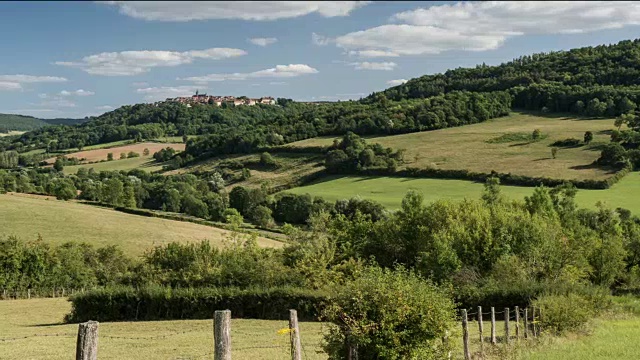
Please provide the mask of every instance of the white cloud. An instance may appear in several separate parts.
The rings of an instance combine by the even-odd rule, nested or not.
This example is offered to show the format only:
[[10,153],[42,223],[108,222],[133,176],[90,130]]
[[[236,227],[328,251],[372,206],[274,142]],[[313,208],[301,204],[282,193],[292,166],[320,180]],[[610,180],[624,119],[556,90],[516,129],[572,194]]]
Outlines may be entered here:
[[325,36],[317,34],[318,33],[313,32],[312,35],[312,42],[316,45],[321,46],[325,46],[332,42],[333,40]]
[[10,82],[23,84],[24,83],[42,83],[61,82],[65,82],[68,80],[62,77],[48,76],[38,76],[19,74],[14,75],[0,75],[0,82]]
[[397,79],[393,80],[387,81],[387,84],[391,86],[395,86],[403,84],[407,82],[409,80],[405,79]]
[[248,39],[249,42],[255,45],[256,45],[264,47],[275,43],[279,40],[276,38],[270,37],[272,38],[254,38]]
[[137,51],[107,52],[87,56],[76,62],[59,61],[54,64],[65,66],[78,67],[90,74],[109,76],[130,76],[148,72],[152,67],[162,67],[175,66],[192,63],[196,59],[201,59],[216,60],[241,56],[248,54],[244,50],[232,48],[211,48],[203,50],[194,50],[182,52],[145,50]]
[[114,109],[114,107],[109,105],[104,105],[100,106],[97,106],[96,109],[101,110],[109,110]]
[[289,83],[285,82],[269,82],[269,85],[286,85]]
[[522,2],[492,1],[490,2],[460,2],[449,5],[440,5],[412,10],[395,14],[390,18],[397,24],[388,24],[339,36],[335,40],[336,45],[346,50],[351,55],[358,55],[364,57],[392,57],[404,55],[436,54],[452,50],[483,51],[499,48],[508,38],[530,34],[569,34],[619,28],[631,25],[640,25],[640,2],[607,2],[603,1],[583,2]]
[[146,82],[134,82],[130,85],[132,86],[141,88],[139,87],[147,87],[150,85]]
[[356,62],[348,64],[354,66],[356,70],[375,70],[390,71],[394,69],[397,65],[397,64],[393,62]]
[[145,99],[149,101],[154,101],[163,100],[170,97],[189,96],[193,95],[197,90],[201,91],[206,90],[205,88],[191,85],[187,85],[185,86],[173,86],[154,87],[140,88],[135,91],[139,94],[143,94]]
[[352,11],[369,3],[369,1],[230,1],[214,1],[210,2],[202,1],[168,1],[158,2],[136,1],[103,1],[104,4],[119,7],[121,13],[136,18],[151,21],[173,21],[180,22],[198,20],[225,19],[235,19],[265,21],[303,16],[316,12],[325,17],[348,16]]
[[22,90],[22,88],[21,84],[16,82],[0,81],[0,91],[9,91]]
[[183,78],[178,78],[178,80],[183,80],[201,83],[234,80],[243,80],[255,78],[287,78],[294,77],[306,74],[314,74],[319,72],[316,69],[305,64],[290,64],[288,65],[276,65],[276,67],[249,73],[216,74],[211,74],[203,76],[199,76]]
[[86,96],[90,96],[95,95],[95,93],[91,91],[88,91],[81,89],[73,91],[62,90],[60,93],[61,96],[80,96],[82,97]]

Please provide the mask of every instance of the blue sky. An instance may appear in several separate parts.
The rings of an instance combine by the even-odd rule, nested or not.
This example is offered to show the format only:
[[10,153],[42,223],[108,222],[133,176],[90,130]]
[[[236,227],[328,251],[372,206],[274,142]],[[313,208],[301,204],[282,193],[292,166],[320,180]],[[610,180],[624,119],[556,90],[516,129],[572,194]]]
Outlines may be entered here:
[[0,113],[19,113],[45,118],[97,115],[122,105],[153,101],[192,93],[196,89],[210,94],[285,97],[300,100],[337,100],[356,99],[413,77],[481,63],[498,64],[524,54],[611,43],[636,38],[640,29],[640,3],[588,2],[559,3],[543,2],[328,2],[0,2]]

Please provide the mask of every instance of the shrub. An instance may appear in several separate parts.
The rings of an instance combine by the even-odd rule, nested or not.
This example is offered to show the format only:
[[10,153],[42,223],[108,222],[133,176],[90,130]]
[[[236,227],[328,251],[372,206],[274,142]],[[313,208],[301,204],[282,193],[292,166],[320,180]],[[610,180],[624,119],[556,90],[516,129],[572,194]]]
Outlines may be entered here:
[[558,147],[577,147],[581,145],[581,141],[579,139],[573,138],[566,138],[568,139],[558,140],[551,144],[551,146]]
[[128,158],[131,158],[140,157],[140,154],[132,151],[130,151],[127,155]]
[[121,159],[125,159],[127,158],[127,154],[123,152],[123,153],[120,154],[120,159],[123,160]]
[[111,161],[114,160],[113,153],[108,153],[107,156],[107,161]]
[[273,223],[272,210],[265,206],[260,205],[252,209],[250,216],[252,222],[257,225],[263,227],[269,227]]
[[154,286],[137,289],[130,287],[114,287],[95,290],[72,296],[70,300],[72,304],[71,312],[64,319],[68,322],[81,322],[90,320],[103,321],[159,320],[182,319],[210,319],[215,310],[230,309],[234,318],[244,318],[274,320],[288,319],[289,309],[297,309],[299,320],[308,321],[316,321],[327,298],[326,292],[287,287],[251,289],[225,288],[173,288]]
[[331,359],[346,359],[347,343],[357,346],[359,357],[365,359],[443,359],[448,349],[440,340],[455,319],[453,301],[438,288],[414,274],[401,268],[394,270],[373,267],[367,269],[358,277],[337,290],[335,297],[330,298],[327,306],[323,312],[323,318],[333,323],[325,337],[325,350]]
[[264,166],[276,166],[278,165],[276,160],[275,159],[271,154],[267,152],[263,152],[260,156],[260,164]]
[[555,159],[556,159],[558,151],[558,148],[557,147],[553,147],[551,150],[552,158]]
[[533,302],[533,306],[541,310],[539,320],[541,328],[556,334],[561,334],[567,331],[572,331],[579,330],[594,316],[595,312],[594,306],[586,297],[572,293],[565,295],[552,295],[542,296]]
[[146,156],[148,156],[150,153],[149,149],[147,148],[146,147],[143,151],[143,155]]
[[534,129],[534,131],[532,133],[532,138],[533,140],[537,140],[541,138],[541,133],[540,129]]

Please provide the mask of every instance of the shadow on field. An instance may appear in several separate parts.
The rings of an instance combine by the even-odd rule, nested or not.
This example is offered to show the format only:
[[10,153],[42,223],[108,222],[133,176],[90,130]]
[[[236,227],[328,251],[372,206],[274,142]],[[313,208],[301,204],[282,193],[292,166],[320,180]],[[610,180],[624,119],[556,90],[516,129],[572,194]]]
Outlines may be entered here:
[[62,322],[59,322],[55,323],[38,324],[28,325],[25,326],[29,327],[43,327],[58,326],[67,325],[67,323]]

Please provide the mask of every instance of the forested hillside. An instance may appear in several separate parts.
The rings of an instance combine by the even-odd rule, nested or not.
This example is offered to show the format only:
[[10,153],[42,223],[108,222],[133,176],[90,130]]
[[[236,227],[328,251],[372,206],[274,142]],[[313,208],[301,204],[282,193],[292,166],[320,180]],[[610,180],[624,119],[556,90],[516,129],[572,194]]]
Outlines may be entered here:
[[390,100],[398,100],[410,98],[424,98],[456,90],[482,92],[511,89],[517,86],[527,86],[532,84],[553,83],[571,86],[575,85],[585,87],[601,85],[631,86],[640,84],[640,39],[622,41],[617,44],[580,48],[564,51],[526,55],[497,66],[478,65],[474,68],[458,68],[441,74],[427,75],[412,79],[405,83],[371,95],[366,100],[373,101],[377,94],[383,94]]
[[19,131],[29,131],[34,130],[47,125],[43,120],[28,116],[9,114],[0,114],[0,132]]
[[420,99],[366,104],[352,101],[321,105],[299,103],[279,98],[280,106],[262,105],[255,106],[221,107],[206,105],[195,105],[189,108],[179,103],[164,103],[157,106],[150,104],[140,104],[122,107],[78,126],[62,126],[42,128],[22,135],[18,140],[7,146],[9,150],[25,151],[35,148],[45,148],[52,151],[128,139],[151,139],[163,136],[182,135],[208,135],[201,139],[191,141],[187,145],[187,153],[194,155],[209,152],[246,152],[260,146],[277,145],[321,135],[340,134],[352,131],[362,134],[391,134],[436,129],[479,122],[507,114],[511,106],[511,96],[505,92],[484,93],[455,92],[425,100]]

